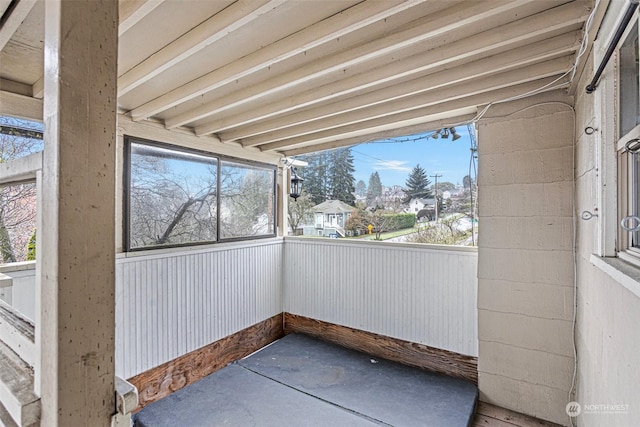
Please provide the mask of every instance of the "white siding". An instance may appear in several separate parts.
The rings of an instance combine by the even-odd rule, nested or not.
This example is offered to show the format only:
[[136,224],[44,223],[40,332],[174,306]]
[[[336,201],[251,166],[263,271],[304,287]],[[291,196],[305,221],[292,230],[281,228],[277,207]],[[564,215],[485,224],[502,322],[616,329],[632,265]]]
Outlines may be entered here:
[[476,307],[477,273],[477,251],[472,248],[449,247],[370,242],[285,238],[285,260],[284,311],[320,320],[419,343],[468,355],[477,356],[477,311]]
[[[597,257],[605,247],[607,254],[612,254],[618,228],[616,198],[616,117],[614,113],[616,82],[615,58],[611,59],[599,83],[596,92],[586,95],[583,89],[576,92],[576,164],[575,175],[577,212],[597,208],[599,217],[589,221],[577,219],[577,313],[576,342],[578,354],[577,394],[573,399],[582,405],[582,412],[578,419],[579,425],[587,427],[640,426],[640,370],[638,366],[640,351],[640,335],[637,330],[640,323],[640,269],[615,259]],[[610,2],[603,28],[589,59],[578,88],[584,88],[593,75],[621,16],[627,6],[627,2]],[[585,405],[628,405],[624,414],[605,411],[585,411]],[[587,125],[598,129],[592,136],[582,131]]]
[[116,259],[116,375],[128,378],[227,336],[277,314],[281,313],[282,239],[252,243],[226,244],[203,249],[173,250],[139,256],[135,254]]

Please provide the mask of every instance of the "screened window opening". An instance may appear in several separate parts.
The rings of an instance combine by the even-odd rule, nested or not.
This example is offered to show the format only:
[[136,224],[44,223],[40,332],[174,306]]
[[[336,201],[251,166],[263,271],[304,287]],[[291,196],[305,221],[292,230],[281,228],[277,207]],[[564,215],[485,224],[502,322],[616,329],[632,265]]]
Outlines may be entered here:
[[271,236],[275,235],[274,218],[275,167],[263,166],[223,160],[216,156],[127,138],[127,173],[125,177],[127,195],[125,203],[125,238],[128,250],[132,250],[211,243],[222,240]]

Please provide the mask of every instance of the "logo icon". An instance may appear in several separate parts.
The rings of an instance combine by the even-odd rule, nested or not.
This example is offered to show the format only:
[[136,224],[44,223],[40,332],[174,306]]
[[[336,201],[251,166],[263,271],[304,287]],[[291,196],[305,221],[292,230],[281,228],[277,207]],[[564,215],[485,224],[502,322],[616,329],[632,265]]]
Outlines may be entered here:
[[568,416],[571,417],[577,417],[581,412],[581,407],[579,403],[574,401],[570,401],[566,406],[565,410]]

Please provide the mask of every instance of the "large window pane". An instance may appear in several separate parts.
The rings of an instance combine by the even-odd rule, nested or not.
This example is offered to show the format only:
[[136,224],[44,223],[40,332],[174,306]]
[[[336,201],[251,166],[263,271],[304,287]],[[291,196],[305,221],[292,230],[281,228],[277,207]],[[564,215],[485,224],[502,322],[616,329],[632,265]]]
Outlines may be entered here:
[[130,168],[129,245],[131,249],[153,246],[162,246],[215,241],[217,236],[216,214],[217,204],[217,159],[193,153],[189,153],[136,143],[130,145]]
[[625,135],[640,123],[640,116],[639,65],[638,24],[637,21],[622,45],[619,50],[620,60],[620,134],[621,138]]
[[272,169],[230,162],[222,161],[220,173],[221,186],[220,203],[220,238],[234,238],[267,235],[274,234],[274,170]]

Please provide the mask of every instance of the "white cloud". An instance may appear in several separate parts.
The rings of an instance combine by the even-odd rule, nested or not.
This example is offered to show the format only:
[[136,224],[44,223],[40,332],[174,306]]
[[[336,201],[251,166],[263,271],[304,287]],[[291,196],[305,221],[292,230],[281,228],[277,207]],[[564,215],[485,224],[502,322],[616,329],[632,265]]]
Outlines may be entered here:
[[384,170],[392,170],[402,172],[411,172],[412,168],[403,165],[408,163],[407,161],[393,160],[379,160],[372,164],[374,168]]

